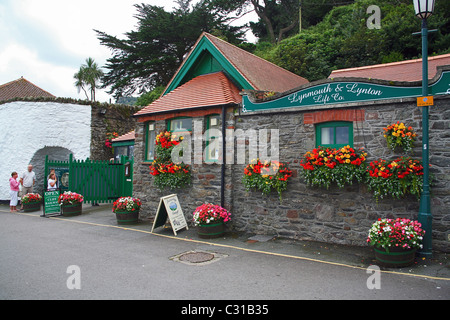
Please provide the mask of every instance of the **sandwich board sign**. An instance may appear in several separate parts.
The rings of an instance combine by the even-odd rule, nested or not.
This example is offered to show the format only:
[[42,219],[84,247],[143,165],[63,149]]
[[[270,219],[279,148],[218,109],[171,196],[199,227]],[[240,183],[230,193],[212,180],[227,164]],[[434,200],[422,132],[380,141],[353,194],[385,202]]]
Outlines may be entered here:
[[61,208],[59,202],[58,204],[58,200],[60,193],[59,191],[48,191],[44,192],[44,204],[43,217],[46,217],[46,215],[51,214],[61,214]]
[[176,194],[172,194],[164,197],[161,197],[154,221],[151,233],[154,229],[164,225],[168,217],[175,236],[177,235],[177,231],[185,227],[188,231],[188,226],[183,213]]

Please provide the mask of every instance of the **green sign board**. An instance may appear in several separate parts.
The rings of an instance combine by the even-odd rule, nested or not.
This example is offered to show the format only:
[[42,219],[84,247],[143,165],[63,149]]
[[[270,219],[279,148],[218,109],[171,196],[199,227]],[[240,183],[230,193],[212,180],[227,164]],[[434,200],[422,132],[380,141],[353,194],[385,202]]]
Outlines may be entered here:
[[[418,97],[422,95],[422,90],[421,86],[411,86],[389,85],[387,81],[382,81],[384,83],[367,80],[367,82],[359,81],[334,81],[330,79],[324,83],[316,84],[311,84],[296,91],[283,96],[277,99],[263,102],[252,102],[247,95],[243,95],[243,112],[249,112],[263,110],[272,110],[284,108],[288,108],[346,103],[382,100],[413,97]],[[450,94],[450,71],[444,71],[436,82],[429,86],[429,92],[432,96]]]
[[59,191],[47,191],[45,192],[44,193],[44,216],[47,214],[60,213],[61,209],[60,205],[58,202],[59,195],[60,195]]

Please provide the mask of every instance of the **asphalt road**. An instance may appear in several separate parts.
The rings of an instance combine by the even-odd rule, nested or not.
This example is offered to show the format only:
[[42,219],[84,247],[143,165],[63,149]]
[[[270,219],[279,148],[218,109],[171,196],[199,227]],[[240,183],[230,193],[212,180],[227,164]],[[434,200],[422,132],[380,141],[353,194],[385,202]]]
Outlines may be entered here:
[[[114,224],[114,217],[105,215],[100,212],[71,218],[48,219],[34,215],[0,212],[0,300],[46,299],[117,299],[124,300],[133,299],[183,300],[186,304],[206,300],[278,300],[321,299],[417,299],[448,300],[450,296],[450,281],[382,272],[379,277],[380,288],[368,289],[368,278],[375,274],[364,269],[294,257],[290,254],[282,255],[267,254],[269,243],[254,243],[252,249],[246,251],[252,244],[238,248],[229,242],[219,240],[212,244],[202,241],[190,241],[193,237],[192,230],[180,232],[178,238],[159,236],[149,233],[150,228],[145,227],[142,231],[125,228],[107,227]],[[214,253],[218,256],[206,264],[191,265],[177,261],[176,256],[193,250]],[[170,235],[170,230],[162,234]]]

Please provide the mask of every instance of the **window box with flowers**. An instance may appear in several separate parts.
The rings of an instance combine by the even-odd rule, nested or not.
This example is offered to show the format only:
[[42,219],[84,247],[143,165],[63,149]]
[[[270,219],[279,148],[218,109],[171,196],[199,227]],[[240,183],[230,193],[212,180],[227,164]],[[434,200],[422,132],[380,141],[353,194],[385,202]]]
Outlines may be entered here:
[[367,182],[368,187],[374,194],[374,196],[377,201],[381,198],[388,196],[399,199],[404,197],[408,194],[414,195],[419,200],[422,191],[423,169],[421,161],[413,159],[409,157],[400,157],[392,161],[380,159],[371,162],[367,169],[368,174],[366,184]]
[[112,211],[115,213],[118,224],[134,224],[138,222],[141,203],[140,199],[131,197],[121,197],[113,203],[113,207]]
[[225,222],[229,222],[231,214],[225,209],[218,205],[207,203],[196,208],[193,214],[193,220],[194,224],[197,228],[198,234],[200,238],[217,238],[223,235],[225,231]]
[[415,253],[417,249],[422,248],[422,240],[425,233],[419,222],[403,218],[391,219],[380,219],[371,226],[367,240],[368,244],[374,247],[376,260],[382,265],[388,267],[402,267],[410,265],[414,262]]
[[42,201],[42,197],[40,194],[36,193],[28,193],[21,197],[21,199],[22,203],[24,212],[28,212],[39,211]]
[[61,207],[61,212],[63,216],[71,216],[80,215],[82,212],[82,203],[84,199],[82,195],[75,192],[67,191],[64,192],[64,193],[59,196],[58,201]]
[[320,146],[306,153],[299,164],[303,169],[302,173],[307,184],[312,186],[329,188],[332,183],[336,183],[339,188],[343,188],[344,186],[353,184],[354,181],[363,182],[365,178],[366,172],[365,160],[367,155],[365,152],[356,150],[347,145],[347,146],[337,149],[328,148]]
[[292,171],[288,168],[286,164],[276,161],[266,161],[262,162],[258,159],[253,159],[246,167],[244,170],[244,174],[242,181],[247,191],[254,189],[261,191],[263,195],[268,195],[272,190],[276,190],[279,196],[280,202],[282,201],[282,192],[287,190],[288,179],[292,176]]
[[190,184],[191,180],[191,175],[190,166],[183,163],[177,164],[173,163],[171,159],[171,154],[174,147],[178,145],[181,142],[174,140],[171,132],[165,131],[167,132],[162,132],[156,137],[155,146],[156,158],[150,166],[150,174],[155,177],[155,184],[160,190],[164,190],[165,188],[174,189],[180,188]]

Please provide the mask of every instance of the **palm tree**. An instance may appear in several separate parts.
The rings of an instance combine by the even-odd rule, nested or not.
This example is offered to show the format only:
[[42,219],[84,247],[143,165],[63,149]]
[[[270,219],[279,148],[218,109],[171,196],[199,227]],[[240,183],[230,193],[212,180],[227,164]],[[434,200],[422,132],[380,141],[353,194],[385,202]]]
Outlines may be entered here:
[[76,80],[75,85],[80,93],[81,88],[85,93],[87,99],[89,99],[85,86],[89,88],[91,98],[90,101],[95,101],[95,89],[100,87],[99,86],[98,82],[103,75],[102,70],[98,67],[97,63],[90,57],[86,59],[86,63],[81,66],[78,72],[74,74],[74,79]]
[[74,74],[74,79],[76,80],[75,85],[77,87],[78,91],[79,94],[81,89],[82,90],[83,90],[86,96],[86,100],[89,100],[89,98],[86,91],[84,87],[84,83],[83,78],[84,78],[83,73],[83,69],[81,66],[80,69],[77,73]]

